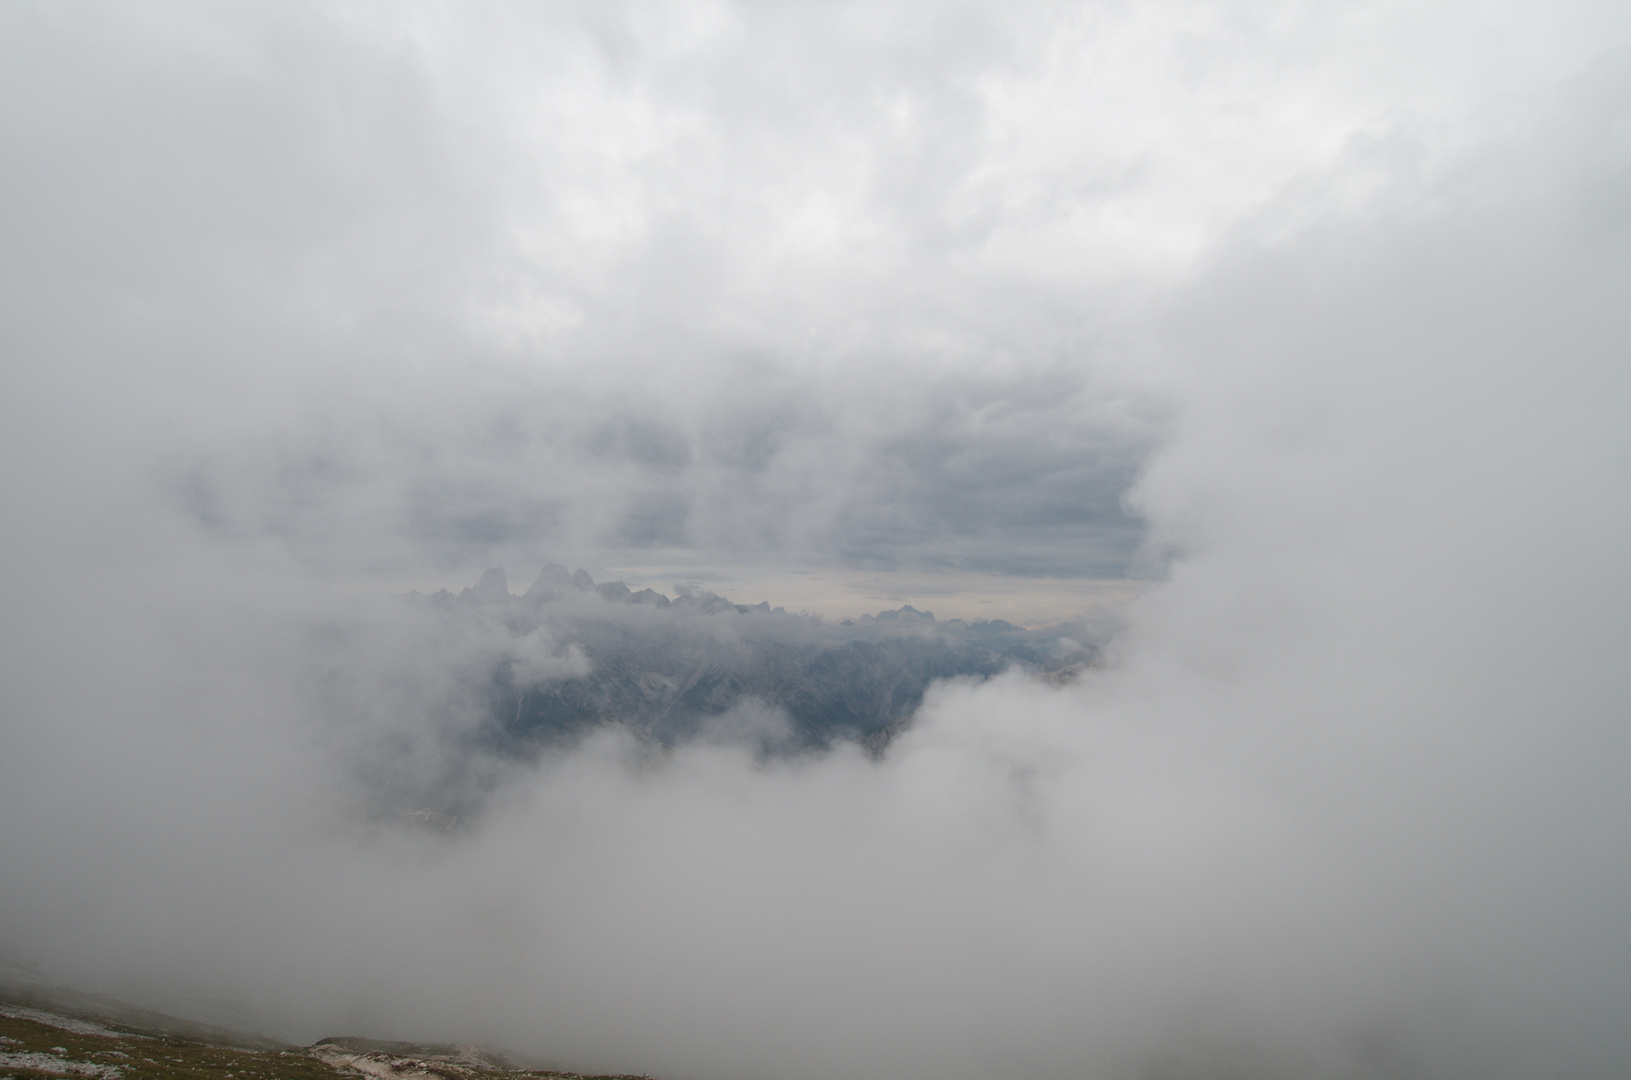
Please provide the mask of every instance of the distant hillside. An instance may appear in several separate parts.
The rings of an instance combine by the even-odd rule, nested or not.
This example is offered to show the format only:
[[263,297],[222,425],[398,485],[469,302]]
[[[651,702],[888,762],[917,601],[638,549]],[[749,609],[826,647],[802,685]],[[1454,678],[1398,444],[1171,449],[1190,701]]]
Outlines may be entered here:
[[[583,656],[585,672],[539,677],[523,662],[508,658],[493,664],[489,692],[492,735],[515,747],[611,721],[668,746],[697,738],[747,738],[772,751],[826,746],[837,739],[879,740],[912,716],[933,680],[963,677],[986,678],[1012,666],[1058,675],[1085,667],[1099,652],[1085,626],[1029,630],[1001,621],[937,621],[932,613],[904,607],[837,623],[772,607],[740,605],[709,592],[680,591],[676,600],[648,588],[634,593],[621,582],[596,583],[584,572],[547,565],[523,596],[510,596],[502,570],[489,570],[477,585],[455,596],[445,591],[415,600],[452,620],[500,620],[518,640],[545,630],[561,649]],[[745,719],[735,727],[711,722],[745,705],[785,717],[785,727]]]
[[355,771],[386,805],[410,809],[422,823],[436,823],[472,811],[490,790],[502,761],[530,758],[612,727],[658,749],[697,742],[738,745],[758,755],[808,754],[848,741],[878,753],[910,720],[936,679],[984,679],[1015,666],[1058,682],[1070,679],[1098,657],[1104,633],[1082,622],[1031,630],[1001,621],[942,620],[910,606],[837,622],[678,587],[675,597],[547,565],[523,595],[511,595],[503,571],[494,568],[459,593],[416,594],[364,608],[355,621],[314,631],[308,682],[333,731],[348,733]]

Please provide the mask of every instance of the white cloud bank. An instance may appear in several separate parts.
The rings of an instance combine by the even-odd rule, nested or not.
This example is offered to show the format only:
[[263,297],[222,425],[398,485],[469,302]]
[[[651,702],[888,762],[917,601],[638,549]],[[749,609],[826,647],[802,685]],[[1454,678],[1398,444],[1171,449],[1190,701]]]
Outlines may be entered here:
[[[284,1032],[484,1039],[578,1065],[685,1076],[1622,1077],[1631,1063],[1628,676],[1631,224],[1625,24],[1614,8],[1253,8],[829,8],[701,6],[557,10],[558,24],[431,12],[413,20],[166,9],[149,24],[20,8],[7,17],[56,43],[56,62],[8,64],[6,350],[0,941],[64,977],[131,993],[235,1000]],[[1167,580],[1136,603],[1113,665],[1062,691],[1014,679],[942,688],[881,762],[848,753],[768,765],[707,745],[656,758],[609,738],[515,774],[478,828],[452,837],[358,825],[338,753],[348,737],[302,710],[298,629],[336,605],[321,583],[440,560],[454,567],[544,541],[436,532],[448,497],[468,497],[470,521],[529,504],[562,520],[559,543],[603,552],[640,539],[594,516],[678,486],[694,494],[676,542],[719,554],[745,529],[753,551],[933,561],[938,518],[985,521],[952,554],[1007,536],[1052,560],[1103,517],[1025,513],[1113,482],[1029,488],[1027,461],[1064,462],[1107,439]],[[667,435],[614,409],[625,401],[765,420],[808,437],[706,458],[707,422]],[[900,443],[933,444],[960,417],[975,432],[916,486],[867,488]],[[901,491],[923,495],[900,529],[821,531],[902,504]],[[582,439],[553,444],[509,400],[545,405]],[[201,458],[226,477],[203,502],[174,494]],[[798,518],[754,517],[758,492],[787,492]],[[467,312],[524,344],[474,345]]]

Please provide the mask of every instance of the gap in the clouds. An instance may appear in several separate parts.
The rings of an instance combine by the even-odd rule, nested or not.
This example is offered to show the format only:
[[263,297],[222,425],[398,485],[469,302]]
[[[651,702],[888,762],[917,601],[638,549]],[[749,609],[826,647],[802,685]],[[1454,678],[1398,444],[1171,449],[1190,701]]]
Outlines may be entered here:
[[694,583],[744,599],[767,599],[775,606],[816,614],[828,619],[854,618],[907,604],[934,612],[939,619],[974,621],[999,619],[1031,629],[1092,617],[1109,617],[1136,598],[1151,582],[1127,578],[1039,577],[952,570],[911,570],[735,568],[725,573],[699,568],[688,574],[683,567],[630,567],[619,573],[624,579],[661,588],[658,582]]
[[[709,590],[728,596],[733,602],[754,605],[761,603],[838,622],[909,605],[935,614],[942,621],[961,619],[968,622],[999,619],[1032,630],[1079,620],[1115,621],[1122,610],[1156,583],[1155,579],[1124,577],[1042,576],[945,569],[879,569],[738,564],[723,569],[716,563],[674,560],[660,563],[631,562],[583,567],[598,583],[621,582],[636,591],[648,588],[672,597],[685,590]],[[341,586],[344,591],[361,594],[433,593],[443,589],[457,593],[469,583],[458,575],[426,576],[350,582]]]
[[[667,592],[549,563],[526,588],[513,592],[504,570],[490,567],[473,586],[366,599],[311,631],[306,684],[316,688],[315,704],[341,742],[371,814],[425,823],[469,822],[517,769],[606,734],[659,753],[690,745],[733,747],[762,760],[817,756],[847,745],[877,758],[908,728],[933,684],[947,680],[982,681],[1014,669],[1062,685],[1098,663],[1117,624],[1117,605],[1137,584],[1083,583],[1050,599],[1068,617],[1029,627],[997,617],[967,618],[928,608],[928,600],[949,599],[979,614],[990,609],[963,579],[942,580],[939,594],[872,596],[889,578],[809,581],[808,596],[836,583],[854,600],[877,603],[873,611],[843,618],[722,597],[723,580],[680,580]],[[1046,598],[1048,581],[1008,586],[1007,603]]]

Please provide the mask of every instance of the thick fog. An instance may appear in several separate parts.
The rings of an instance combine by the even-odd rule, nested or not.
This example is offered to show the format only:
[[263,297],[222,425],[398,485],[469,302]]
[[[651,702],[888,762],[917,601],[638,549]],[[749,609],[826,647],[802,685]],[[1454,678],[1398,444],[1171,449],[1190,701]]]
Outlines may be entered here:
[[[65,983],[305,1042],[330,1034],[487,1042],[563,1066],[701,1080],[758,1077],[1622,1077],[1630,1070],[1631,602],[1631,20],[1619,5],[748,4],[128,6],[15,4],[0,9],[0,554],[0,952]],[[604,587],[626,567],[844,573],[1131,581],[1133,604],[1029,629],[937,682],[926,665],[905,714],[804,739],[781,682],[739,678],[673,731],[612,716],[524,746],[489,737],[497,684],[518,707],[678,640],[711,656],[817,658],[862,638],[961,648],[974,623],[857,610],[853,627],[697,581],[628,580],[643,604]],[[668,703],[672,671],[630,663],[626,680]]]

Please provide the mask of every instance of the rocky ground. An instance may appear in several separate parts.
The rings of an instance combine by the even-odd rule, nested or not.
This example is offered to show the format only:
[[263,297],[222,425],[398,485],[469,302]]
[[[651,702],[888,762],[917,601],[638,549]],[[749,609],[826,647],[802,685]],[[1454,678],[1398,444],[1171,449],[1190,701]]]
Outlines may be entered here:
[[253,1036],[214,1030],[88,997],[64,1006],[62,994],[47,1004],[39,993],[17,992],[0,991],[0,1080],[71,1077],[104,1080],[191,1078],[214,1080],[313,1080],[362,1076],[395,1080],[651,1080],[626,1076],[587,1077],[576,1073],[525,1068],[487,1047],[394,1043],[348,1038],[328,1038],[308,1047],[290,1046]]

